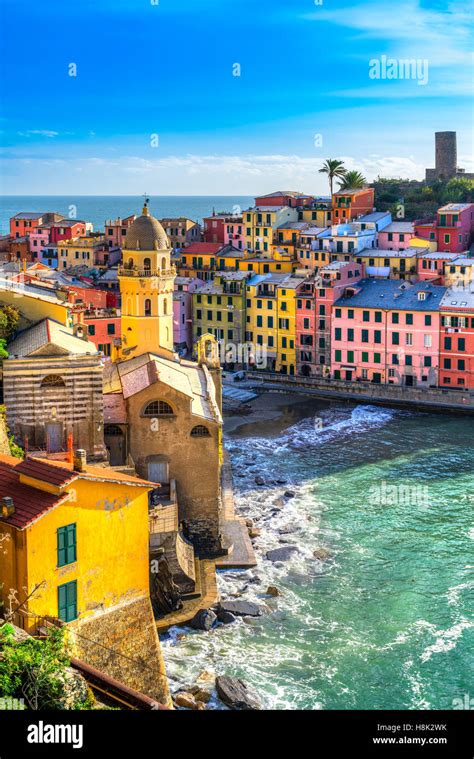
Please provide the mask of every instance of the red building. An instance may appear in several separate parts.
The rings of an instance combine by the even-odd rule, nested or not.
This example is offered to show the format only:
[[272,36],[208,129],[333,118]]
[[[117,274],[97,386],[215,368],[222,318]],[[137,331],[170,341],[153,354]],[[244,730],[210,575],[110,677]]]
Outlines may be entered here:
[[116,246],[121,248],[127,231],[129,227],[136,218],[135,214],[122,219],[120,217],[114,220],[109,220],[105,221],[105,233],[106,243],[108,247],[114,247]]
[[[205,217],[203,220],[204,227],[203,232],[203,238],[205,242],[212,243],[220,243],[224,244],[226,224],[234,219],[231,213],[221,214],[217,214],[213,213],[211,217]],[[195,245],[199,243],[191,243]]]
[[278,191],[276,192],[261,196],[255,198],[255,207],[264,206],[285,206],[294,207],[311,206],[315,197],[294,191]]
[[354,220],[361,216],[373,213],[374,209],[374,194],[375,192],[373,188],[365,188],[361,189],[354,189],[342,190],[333,194],[332,199],[332,219],[334,225],[344,221]]
[[440,344],[440,357],[439,386],[457,389],[474,389],[474,293],[468,289],[448,288],[441,301]]
[[444,252],[429,252],[421,255],[417,258],[417,276],[420,281],[432,281],[434,284],[445,285],[445,267],[457,259],[458,255],[454,253]]
[[437,251],[456,253],[461,253],[469,249],[474,235],[474,203],[450,203],[437,210],[436,219],[414,221],[415,236],[437,243]]
[[42,227],[49,227],[53,223],[60,221],[63,217],[62,215],[54,212],[45,212],[41,213],[31,212],[22,212],[10,218],[10,235],[15,238],[21,238],[39,230]]
[[89,340],[95,344],[98,350],[103,352],[105,356],[110,357],[113,352],[114,339],[115,340],[121,337],[121,318],[112,310],[109,312],[99,309],[84,312],[83,322],[87,327]]
[[61,240],[70,240],[70,239],[86,235],[86,222],[79,220],[63,219],[58,222],[53,222],[50,226],[50,243],[56,243]]

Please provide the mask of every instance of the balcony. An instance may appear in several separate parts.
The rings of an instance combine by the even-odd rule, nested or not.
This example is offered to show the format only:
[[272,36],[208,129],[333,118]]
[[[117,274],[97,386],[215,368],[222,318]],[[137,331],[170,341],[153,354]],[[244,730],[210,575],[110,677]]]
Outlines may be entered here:
[[170,269],[160,269],[156,270],[150,269],[139,269],[135,267],[131,268],[125,267],[120,267],[118,270],[118,277],[134,277],[143,278],[147,277],[162,278],[171,278],[176,276],[176,269],[173,265]]

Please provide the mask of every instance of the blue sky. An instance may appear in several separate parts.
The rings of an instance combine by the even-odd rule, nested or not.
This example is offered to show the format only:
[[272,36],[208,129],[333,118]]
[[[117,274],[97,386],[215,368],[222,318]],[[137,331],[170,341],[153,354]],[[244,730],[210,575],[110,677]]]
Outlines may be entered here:
[[[2,161],[2,193],[10,194],[251,194],[280,189],[326,192],[325,179],[316,171],[326,157],[339,157],[371,179],[378,174],[422,178],[425,167],[434,165],[434,131],[458,131],[458,163],[473,171],[472,54],[469,50],[473,32],[469,3],[440,0],[399,0],[393,4],[372,0],[126,0],[3,0],[0,34]],[[420,84],[414,79],[370,79],[370,62],[384,55],[395,60],[417,59],[428,64],[428,83]],[[71,62],[77,66],[77,76],[67,75]],[[233,76],[234,64],[240,64],[240,76]]]

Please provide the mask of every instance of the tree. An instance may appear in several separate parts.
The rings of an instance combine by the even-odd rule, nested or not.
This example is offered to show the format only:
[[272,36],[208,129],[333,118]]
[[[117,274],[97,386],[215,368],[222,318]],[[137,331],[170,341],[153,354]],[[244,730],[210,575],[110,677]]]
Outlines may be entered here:
[[321,169],[319,169],[319,173],[326,173],[328,177],[330,189],[331,197],[333,194],[333,183],[335,178],[341,179],[345,177],[346,171],[343,162],[337,159],[326,159]]
[[347,171],[339,184],[340,190],[355,189],[359,189],[364,187],[367,185],[367,181],[365,177],[359,172],[355,170]]
[[16,329],[20,318],[20,313],[18,309],[11,305],[2,305],[0,308],[0,339],[8,341]]

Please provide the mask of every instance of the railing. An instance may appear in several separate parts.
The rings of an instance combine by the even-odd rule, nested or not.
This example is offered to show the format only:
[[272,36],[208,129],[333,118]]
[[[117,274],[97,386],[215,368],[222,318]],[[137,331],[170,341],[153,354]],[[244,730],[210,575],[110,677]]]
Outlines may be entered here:
[[195,582],[195,558],[193,545],[180,533],[178,532],[176,542],[176,554],[178,562],[183,572],[191,579]]
[[172,277],[176,277],[176,268],[172,267],[168,269],[161,269],[157,270],[151,269],[143,269],[123,267],[119,267],[118,272],[118,276],[125,277],[154,277],[159,278]]

